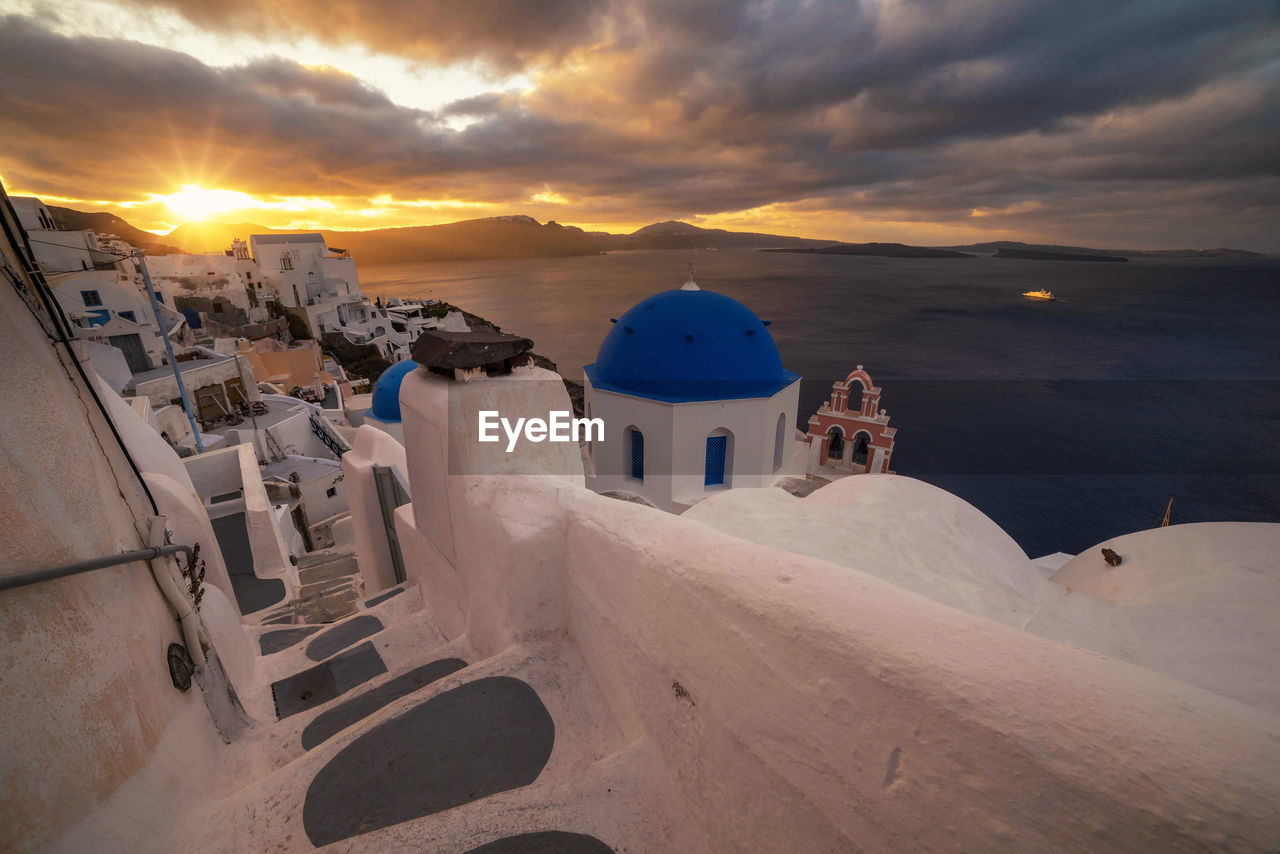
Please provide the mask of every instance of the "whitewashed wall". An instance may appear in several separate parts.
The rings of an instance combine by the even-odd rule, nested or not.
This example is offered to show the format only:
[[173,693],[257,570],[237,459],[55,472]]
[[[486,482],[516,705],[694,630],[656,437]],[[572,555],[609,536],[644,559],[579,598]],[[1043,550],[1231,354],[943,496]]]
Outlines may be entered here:
[[[397,514],[405,541],[418,537],[410,558],[430,608],[448,634],[458,630],[484,656],[525,640],[568,633],[617,723],[630,740],[647,740],[662,759],[642,797],[654,805],[679,800],[696,826],[675,831],[688,851],[949,849],[953,850],[1268,850],[1280,842],[1280,719],[1135,666],[946,607],[880,579],[816,558],[746,542],[694,521],[593,494],[570,477],[456,474],[441,477],[440,450],[425,441],[439,434],[450,401],[435,380],[414,374],[401,386],[414,504]],[[555,403],[516,397],[483,401],[515,417]],[[558,471],[562,461],[534,455],[512,463],[512,470]],[[454,554],[427,548],[443,537],[447,525]],[[435,516],[422,500],[443,501],[451,517]],[[455,472],[474,467],[456,457],[463,446],[450,442]]]
[[[768,398],[672,404],[596,389],[586,380],[585,395],[592,415],[605,421],[605,441],[590,448],[596,472],[589,485],[598,492],[615,490],[636,493],[663,510],[678,512],[725,488],[768,486],[785,474],[804,474],[804,455],[798,454],[793,436],[798,402],[798,381]],[[726,472],[726,487],[705,486],[706,437],[721,427],[733,432],[732,469]],[[631,461],[626,433],[633,426],[644,433],[644,481],[631,477]],[[786,419],[783,465],[776,470],[773,465],[777,419],[780,414]]]
[[[176,620],[145,563],[132,563],[0,593],[0,623],[6,627],[0,674],[0,851],[39,850],[108,801],[130,778],[155,761],[185,770],[167,789],[151,792],[150,808],[137,816],[140,832],[167,822],[174,808],[210,795],[207,782],[220,743],[198,688],[182,694],[171,683],[164,652],[171,642],[184,642]],[[0,401],[0,530],[0,573],[10,575],[143,547],[151,507],[107,423],[70,363],[64,363],[13,288],[0,286]]]

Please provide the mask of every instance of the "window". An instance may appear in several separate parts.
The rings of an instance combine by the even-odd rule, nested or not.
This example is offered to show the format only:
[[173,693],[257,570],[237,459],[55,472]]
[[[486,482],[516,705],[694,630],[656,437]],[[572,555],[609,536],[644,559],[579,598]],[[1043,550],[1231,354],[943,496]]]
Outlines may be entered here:
[[859,465],[866,465],[869,451],[869,434],[861,432],[855,436],[853,445],[852,462]]
[[122,311],[118,312],[119,316],[124,319],[128,320],[132,322],[137,322],[135,312],[130,310],[131,311]]
[[838,427],[833,427],[830,432],[830,436],[828,448],[827,458],[831,460],[842,460],[844,451],[844,442],[843,431]]
[[704,485],[709,486],[725,484],[725,474],[728,437],[723,435],[706,437],[706,451]]
[[849,410],[857,412],[862,410],[863,396],[865,388],[861,380],[857,379],[854,383],[850,383],[850,386],[846,406]]
[[162,303],[164,302],[164,296],[162,292],[156,291],[154,294],[156,301]]
[[102,302],[100,294],[98,290],[81,290],[82,301],[86,307],[92,307],[101,306]]
[[643,433],[637,429],[631,427],[628,431],[628,454],[630,461],[630,477],[643,481],[644,478],[644,442]]
[[331,487],[326,490],[326,496],[331,498],[336,496],[336,487]]
[[293,269],[293,259],[288,253],[281,255],[281,271],[288,271]]
[[781,467],[783,462],[786,433],[786,413],[780,413],[776,424],[773,469],[776,473]]

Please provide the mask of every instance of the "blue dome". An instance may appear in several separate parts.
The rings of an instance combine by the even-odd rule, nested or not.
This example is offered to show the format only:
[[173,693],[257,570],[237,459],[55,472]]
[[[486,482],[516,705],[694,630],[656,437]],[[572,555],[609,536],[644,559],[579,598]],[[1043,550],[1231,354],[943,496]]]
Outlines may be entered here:
[[784,368],[776,346],[764,323],[748,307],[725,295],[709,291],[680,289],[661,292],[638,303],[619,318],[600,346],[596,361],[584,369],[594,388],[652,399],[675,402],[769,397],[800,378]]
[[399,400],[399,390],[405,376],[419,366],[411,359],[405,359],[385,370],[376,382],[373,392],[371,414],[380,420],[386,422],[397,423],[401,421],[401,414]]

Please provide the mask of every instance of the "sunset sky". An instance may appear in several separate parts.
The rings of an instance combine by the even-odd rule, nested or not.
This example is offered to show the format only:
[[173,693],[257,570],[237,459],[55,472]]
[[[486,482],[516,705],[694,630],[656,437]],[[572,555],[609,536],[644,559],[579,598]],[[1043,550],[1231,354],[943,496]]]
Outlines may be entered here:
[[35,194],[50,203],[113,213],[160,234],[183,222],[204,219],[288,228],[368,229],[520,213],[593,229],[624,231],[658,220],[848,240],[935,244],[1007,239],[1133,248],[1221,245],[1280,252],[1280,6],[1273,0],[998,0],[704,0],[125,0],[0,0],[0,176],[11,194]]

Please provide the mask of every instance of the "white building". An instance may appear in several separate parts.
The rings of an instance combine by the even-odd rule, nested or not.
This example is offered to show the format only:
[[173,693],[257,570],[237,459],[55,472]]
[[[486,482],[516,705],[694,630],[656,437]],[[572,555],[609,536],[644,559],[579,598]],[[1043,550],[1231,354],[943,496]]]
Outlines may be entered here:
[[344,253],[332,254],[320,233],[300,233],[296,234],[267,234],[251,235],[249,243],[252,256],[269,288],[276,292],[282,305],[289,307],[315,306],[349,297],[358,300],[362,297],[354,259]]
[[[178,360],[177,365],[185,388],[196,415],[201,421],[213,423],[225,417],[241,402],[258,400],[258,389],[247,366],[235,356],[225,356],[196,347],[190,359],[185,355]],[[135,396],[150,398],[154,406],[159,407],[179,403],[181,395],[172,365],[166,365],[149,371],[133,374]]]
[[35,197],[12,197],[11,201],[23,228],[28,234],[33,254],[46,276],[113,266],[116,258],[102,249],[94,232],[90,230],[64,231],[45,204]]
[[595,475],[588,482],[595,491],[634,493],[659,508],[679,513],[713,493],[736,487],[766,487],[783,475],[804,474],[808,447],[795,436],[800,376],[785,369],[765,322],[732,297],[700,289],[690,281],[683,288],[659,293],[642,301],[619,318],[601,345],[596,362],[586,366],[585,403],[587,417],[604,419],[605,439],[590,446]]
[[257,300],[251,300],[248,280],[241,274],[238,260],[223,253],[148,256],[146,262],[153,286],[167,306],[181,308],[180,299],[191,297],[201,297],[214,301],[220,300],[232,307],[242,310],[254,321],[266,320],[266,309],[259,309],[259,317],[251,313]]
[[46,206],[40,200],[30,197],[18,197],[12,200],[37,262],[78,338],[109,345],[122,351],[132,372],[146,371],[165,363],[164,335],[183,337],[186,326],[184,316],[161,307],[160,318],[164,330],[156,323],[156,314],[145,291],[135,261],[103,250],[92,230],[62,231]]

